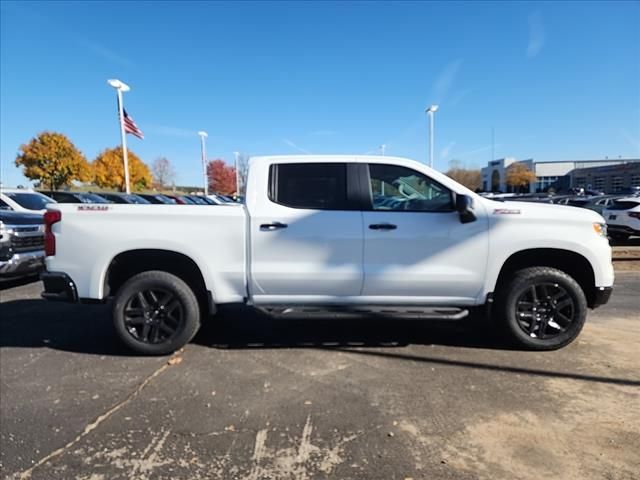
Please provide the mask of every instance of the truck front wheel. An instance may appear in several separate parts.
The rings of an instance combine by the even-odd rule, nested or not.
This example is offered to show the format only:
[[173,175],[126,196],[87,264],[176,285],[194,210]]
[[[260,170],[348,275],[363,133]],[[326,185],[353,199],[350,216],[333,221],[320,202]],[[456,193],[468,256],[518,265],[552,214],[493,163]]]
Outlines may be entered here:
[[570,276],[564,272],[550,267],[532,267],[518,271],[502,285],[501,291],[496,292],[497,312],[507,335],[517,346],[532,350],[552,350],[560,348],[572,342],[580,333],[586,320],[587,304],[585,295],[579,284]]
[[200,326],[200,310],[197,298],[191,288],[179,277],[163,271],[148,271],[133,276],[122,286],[116,295],[113,307],[113,318],[117,334],[128,347],[139,353],[147,355],[161,355],[171,353],[187,344],[197,332]]

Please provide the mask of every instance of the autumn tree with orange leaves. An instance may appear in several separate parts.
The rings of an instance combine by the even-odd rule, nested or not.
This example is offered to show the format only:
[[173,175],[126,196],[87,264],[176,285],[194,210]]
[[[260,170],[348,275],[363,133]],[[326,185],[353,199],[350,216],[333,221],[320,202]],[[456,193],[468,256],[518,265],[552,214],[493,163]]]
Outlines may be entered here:
[[39,134],[28,143],[21,146],[15,161],[16,166],[22,166],[24,176],[39,183],[40,187],[55,190],[70,185],[72,181],[89,181],[91,177],[91,167],[84,156],[64,134],[46,131]]
[[534,172],[527,168],[524,164],[518,162],[512,164],[507,168],[506,177],[506,184],[519,191],[528,190],[529,185],[536,180],[536,176]]
[[[114,188],[124,192],[126,190],[122,150],[121,146],[116,148],[106,149],[100,153],[93,163],[94,175],[95,175],[94,182],[97,186],[104,188]],[[152,184],[152,175],[148,166],[135,154],[128,149],[128,161],[130,184],[133,190],[138,190],[149,188]]]
[[208,162],[207,167],[208,188],[210,192],[225,195],[230,195],[236,192],[236,172],[235,168],[228,165],[221,159],[218,159]]

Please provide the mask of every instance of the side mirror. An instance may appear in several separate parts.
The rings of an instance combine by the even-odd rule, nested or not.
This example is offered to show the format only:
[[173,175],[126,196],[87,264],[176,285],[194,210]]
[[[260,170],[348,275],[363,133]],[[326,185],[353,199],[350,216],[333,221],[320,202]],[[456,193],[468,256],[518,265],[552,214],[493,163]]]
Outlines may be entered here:
[[459,214],[461,223],[468,223],[472,222],[476,220],[476,218],[473,207],[473,200],[470,196],[461,194],[456,194],[455,203],[456,210]]

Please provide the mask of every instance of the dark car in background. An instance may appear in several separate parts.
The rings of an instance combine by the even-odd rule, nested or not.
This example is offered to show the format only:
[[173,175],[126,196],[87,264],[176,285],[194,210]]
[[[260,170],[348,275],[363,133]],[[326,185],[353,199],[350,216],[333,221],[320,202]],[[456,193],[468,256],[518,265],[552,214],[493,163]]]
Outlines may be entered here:
[[173,200],[178,204],[195,204],[193,201],[181,195],[165,194],[166,197]]
[[117,193],[107,192],[101,192],[97,194],[112,203],[123,204],[151,204],[151,202],[135,194]]
[[216,204],[211,201],[213,203],[209,203],[209,199],[206,199],[206,197],[195,195],[183,195],[183,198],[186,198],[190,200],[193,204],[200,205],[205,205]]
[[106,199],[96,194],[88,192],[53,191],[40,191],[44,194],[55,200],[59,203],[94,203],[96,204],[109,203]]
[[178,203],[175,199],[163,194],[138,194],[136,195],[144,199],[153,204],[176,204]]

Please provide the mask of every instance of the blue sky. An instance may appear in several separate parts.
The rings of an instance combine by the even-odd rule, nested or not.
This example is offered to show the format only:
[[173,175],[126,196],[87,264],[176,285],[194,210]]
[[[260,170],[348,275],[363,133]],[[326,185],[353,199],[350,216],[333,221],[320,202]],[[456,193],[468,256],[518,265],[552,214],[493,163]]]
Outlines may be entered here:
[[511,156],[547,160],[640,157],[640,2],[493,3],[489,2],[360,3],[281,3],[129,2],[123,3],[1,2],[0,169],[3,185],[27,184],[14,162],[19,146],[44,129],[66,133],[90,161],[104,148],[120,144],[114,92],[105,80],[118,77],[133,88],[125,97],[125,107],[146,135],[144,142],[128,135],[128,146],[150,164],[157,156],[167,156],[178,170],[178,184],[200,184],[199,129],[209,131],[208,157],[231,161],[235,150],[248,154],[331,153],[378,153],[380,144],[387,144],[387,154],[427,160],[427,120],[423,110],[431,103],[441,104],[436,116],[436,168],[445,169],[452,158],[471,166],[481,166],[491,159],[491,129],[495,129],[495,157]]

